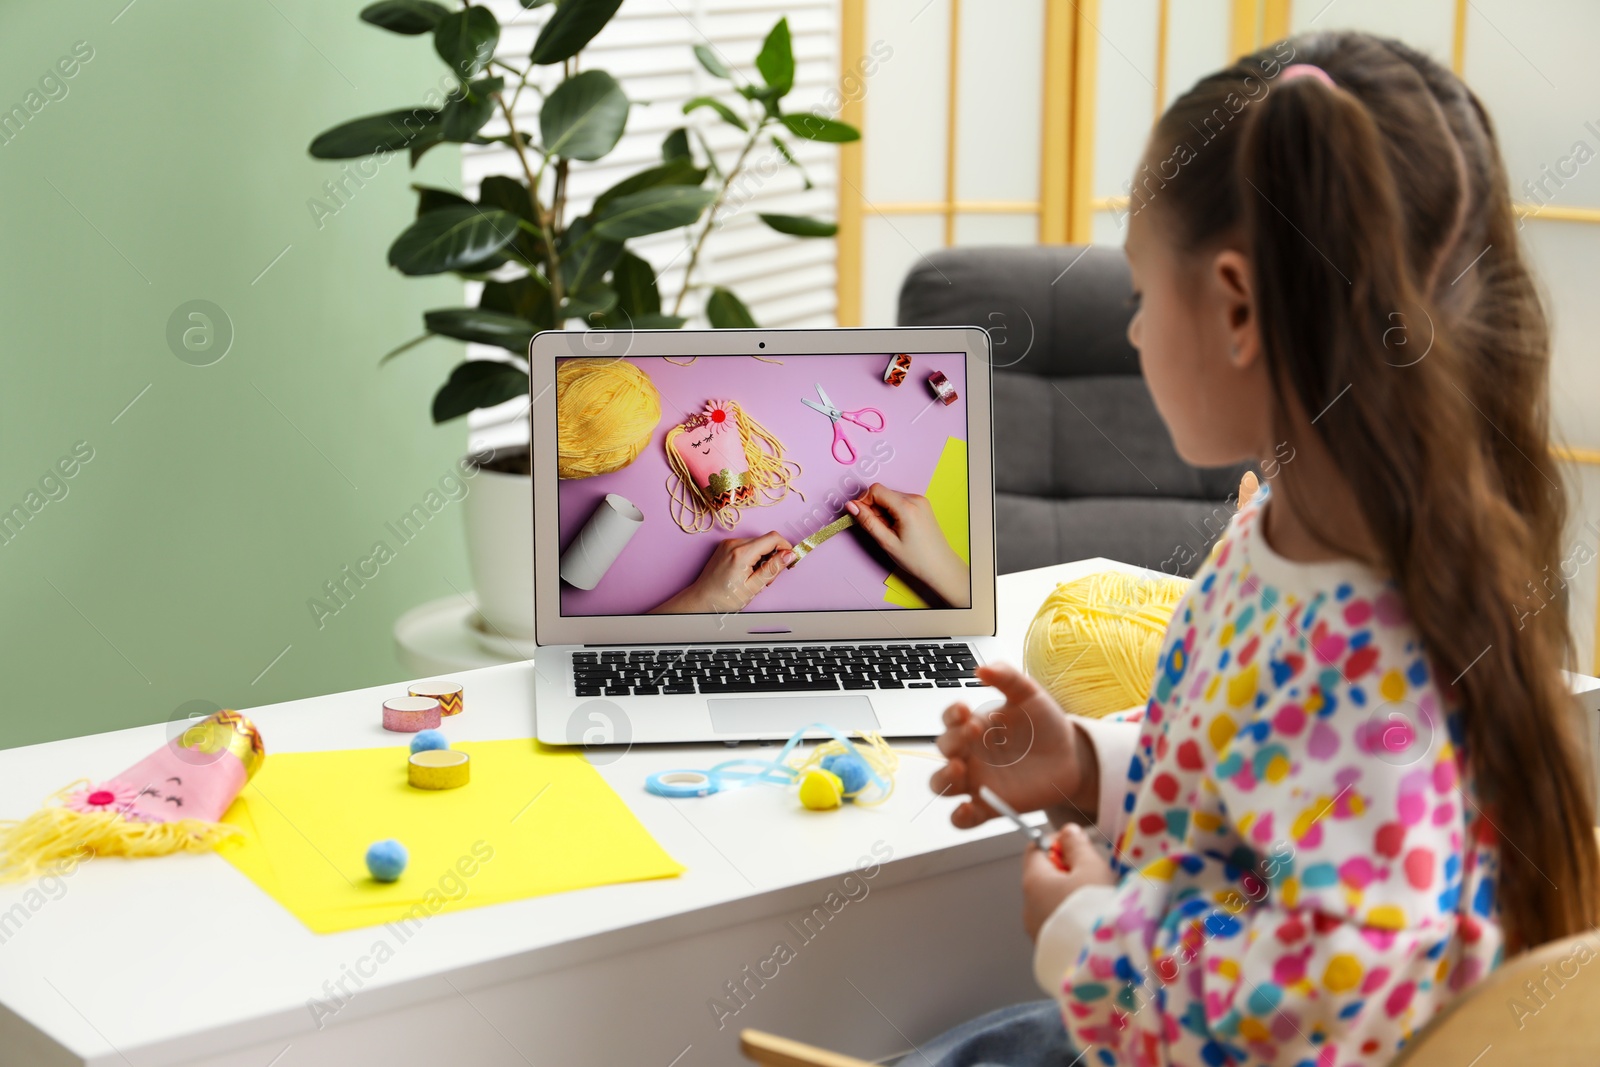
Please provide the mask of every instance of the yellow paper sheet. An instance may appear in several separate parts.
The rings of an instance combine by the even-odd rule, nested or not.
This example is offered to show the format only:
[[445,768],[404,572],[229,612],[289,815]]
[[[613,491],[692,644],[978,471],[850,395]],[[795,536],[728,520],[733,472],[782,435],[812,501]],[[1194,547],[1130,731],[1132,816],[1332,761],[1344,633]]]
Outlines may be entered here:
[[[580,752],[543,747],[531,739],[456,744],[471,757],[471,783],[457,790],[431,791],[412,788],[407,781],[408,744],[373,749],[273,754],[223,818],[244,833],[220,849],[221,855],[317,933],[326,933],[397,921],[407,930],[434,914],[611,883],[676,876],[684,870],[654,840]],[[377,883],[367,872],[364,855],[370,844],[389,837],[400,841],[410,853],[405,874],[394,884]]]
[[[924,495],[929,499],[937,522],[946,539],[963,561],[970,563],[969,532],[968,458],[967,441],[954,437],[948,437]],[[906,608],[924,608],[929,606],[898,574],[892,573],[885,580],[885,601]]]

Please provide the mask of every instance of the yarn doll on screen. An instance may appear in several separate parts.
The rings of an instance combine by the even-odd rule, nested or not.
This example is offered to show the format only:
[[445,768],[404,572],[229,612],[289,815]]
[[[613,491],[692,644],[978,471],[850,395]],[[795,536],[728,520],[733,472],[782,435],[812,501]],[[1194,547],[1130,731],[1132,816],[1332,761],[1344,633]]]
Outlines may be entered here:
[[784,445],[767,429],[732,400],[710,400],[704,409],[668,431],[665,442],[670,475],[667,481],[674,521],[687,533],[704,532],[717,525],[730,530],[738,524],[742,508],[766,506],[779,502],[792,489],[804,499],[793,483],[801,469],[798,463],[784,459]]

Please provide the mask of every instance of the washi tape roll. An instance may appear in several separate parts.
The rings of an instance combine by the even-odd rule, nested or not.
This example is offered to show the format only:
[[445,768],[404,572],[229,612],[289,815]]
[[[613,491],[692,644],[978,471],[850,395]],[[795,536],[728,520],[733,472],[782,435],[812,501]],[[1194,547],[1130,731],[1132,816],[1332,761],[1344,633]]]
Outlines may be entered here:
[[423,750],[410,755],[408,767],[409,783],[419,789],[440,790],[452,789],[466,785],[470,779],[470,759],[467,753],[453,749]]
[[935,396],[946,406],[953,404],[959,397],[953,385],[941,371],[934,371],[929,374],[927,381]]
[[408,696],[386,700],[383,705],[383,727],[389,731],[413,733],[426,729],[437,728],[441,722],[442,710],[438,700],[431,697]]
[[408,694],[413,697],[434,699],[440,704],[442,715],[447,717],[461,714],[464,709],[464,691],[461,685],[449,682],[427,682],[412,685],[408,690]]
[[907,354],[895,354],[891,359],[884,372],[883,378],[886,383],[892,386],[898,387],[905,381],[912,364],[912,358]]
[[703,797],[717,791],[719,787],[707,773],[696,771],[669,771],[652,774],[646,778],[646,790],[656,795],[671,798]]

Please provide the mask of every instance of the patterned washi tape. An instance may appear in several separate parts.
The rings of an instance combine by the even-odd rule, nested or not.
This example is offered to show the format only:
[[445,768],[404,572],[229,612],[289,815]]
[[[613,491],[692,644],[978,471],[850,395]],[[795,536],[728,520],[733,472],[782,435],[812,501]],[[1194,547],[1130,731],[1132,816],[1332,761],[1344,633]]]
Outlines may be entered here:
[[791,547],[796,559],[787,566],[792,567],[808,554],[829,538],[854,524],[854,518],[845,513]]
[[430,697],[407,696],[388,700],[383,703],[383,727],[388,731],[413,733],[426,729],[437,728],[441,722],[442,711],[438,700]]
[[453,789],[466,785],[470,779],[470,759],[467,753],[453,749],[433,749],[410,754],[408,768],[408,776],[411,786],[422,789],[439,790]]
[[907,354],[896,354],[891,359],[884,371],[883,379],[887,384],[897,387],[905,381],[912,364],[912,358]]
[[435,699],[440,705],[442,715],[448,717],[461,714],[464,709],[464,691],[461,685],[449,682],[429,682],[412,685],[408,690],[409,696]]
[[935,396],[946,406],[953,404],[959,397],[953,385],[941,371],[934,371],[929,374],[927,381]]

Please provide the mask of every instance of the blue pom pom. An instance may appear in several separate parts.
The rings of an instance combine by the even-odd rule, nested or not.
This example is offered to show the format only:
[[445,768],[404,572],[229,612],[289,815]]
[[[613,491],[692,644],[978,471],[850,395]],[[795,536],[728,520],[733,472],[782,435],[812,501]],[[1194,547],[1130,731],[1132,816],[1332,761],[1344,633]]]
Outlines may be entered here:
[[410,752],[414,754],[421,751],[446,749],[450,748],[448,740],[441,731],[433,729],[426,729],[415,734],[410,744]]
[[370,846],[366,854],[366,863],[371,876],[379,882],[391,883],[397,881],[406,867],[408,856],[406,849],[397,840],[390,839],[377,842]]
[[823,758],[822,767],[838,776],[841,780],[846,797],[852,797],[866,788],[870,781],[870,771],[868,765],[860,756],[850,753],[837,753]]

